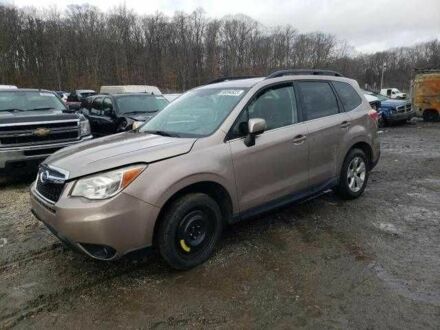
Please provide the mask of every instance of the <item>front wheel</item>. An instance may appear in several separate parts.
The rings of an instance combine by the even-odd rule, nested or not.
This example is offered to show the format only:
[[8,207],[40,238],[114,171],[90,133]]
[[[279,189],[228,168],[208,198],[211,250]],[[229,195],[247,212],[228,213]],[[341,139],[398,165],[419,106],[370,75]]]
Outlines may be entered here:
[[366,187],[369,175],[368,166],[368,162],[367,158],[365,154],[362,150],[358,149],[351,149],[345,159],[341,171],[338,185],[335,190],[338,195],[345,199],[354,199],[358,197],[362,194]]
[[212,254],[215,246],[221,235],[223,227],[223,221],[220,209],[216,201],[207,195],[202,193],[191,193],[180,198],[173,202],[165,212],[159,227],[158,236],[158,246],[161,255],[172,268],[180,270],[189,269],[206,261]]

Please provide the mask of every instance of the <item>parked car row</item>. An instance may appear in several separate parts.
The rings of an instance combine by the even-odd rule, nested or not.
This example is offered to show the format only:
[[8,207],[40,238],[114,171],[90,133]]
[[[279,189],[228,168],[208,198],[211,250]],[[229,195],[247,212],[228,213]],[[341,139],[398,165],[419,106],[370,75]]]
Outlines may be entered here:
[[[405,121],[414,116],[410,101],[391,99],[381,94],[361,90],[357,82],[333,71],[321,70],[282,70],[265,77],[253,78],[223,78],[189,91],[170,102],[153,86],[103,86],[99,94],[91,90],[77,90],[70,94],[66,105],[55,92],[26,89],[0,89],[0,169],[16,168],[30,160],[43,161],[31,189],[32,211],[61,241],[95,259],[112,260],[131,252],[149,247],[156,247],[169,265],[177,269],[188,269],[205,261],[211,255],[225,225],[293,201],[298,201],[318,195],[328,189],[334,189],[342,198],[351,199],[359,197],[366,187],[369,173],[379,160],[380,152],[377,130],[379,118],[385,123]],[[106,137],[89,141],[93,135]]]
[[63,147],[96,137],[113,134],[137,128],[142,125],[170,103],[155,86],[102,86],[98,95],[94,90],[80,89],[71,92],[28,89],[21,89],[11,85],[0,85],[0,173],[10,173],[20,169],[31,169],[49,155]]

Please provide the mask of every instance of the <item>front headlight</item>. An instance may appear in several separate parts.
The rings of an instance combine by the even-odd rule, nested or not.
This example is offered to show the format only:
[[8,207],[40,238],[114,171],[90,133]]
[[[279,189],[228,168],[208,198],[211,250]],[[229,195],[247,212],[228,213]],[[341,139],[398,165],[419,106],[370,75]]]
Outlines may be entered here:
[[80,128],[81,136],[91,135],[91,130],[89,121],[86,119],[81,121],[80,122]]
[[132,128],[135,129],[136,129],[143,125],[145,122],[143,121],[135,121],[134,123],[133,121]]
[[76,182],[70,196],[79,197],[83,197],[94,200],[100,200],[109,198],[114,196],[120,192],[130,184],[146,167],[146,165],[135,165],[91,176],[80,179]]

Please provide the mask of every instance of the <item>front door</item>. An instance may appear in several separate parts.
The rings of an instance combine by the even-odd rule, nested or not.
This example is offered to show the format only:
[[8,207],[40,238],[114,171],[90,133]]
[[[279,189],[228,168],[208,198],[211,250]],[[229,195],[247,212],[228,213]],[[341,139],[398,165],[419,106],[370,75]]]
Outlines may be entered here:
[[[231,150],[239,202],[240,212],[249,211],[257,207],[270,206],[305,190],[308,184],[308,145],[306,125],[298,122],[298,114],[294,90],[291,83],[282,85],[273,86],[259,92],[254,99],[242,112],[231,131],[231,138],[228,142]],[[246,133],[247,121],[251,118],[262,118],[266,120],[267,128],[265,132],[257,136],[255,145],[248,147],[244,144],[244,137]]]

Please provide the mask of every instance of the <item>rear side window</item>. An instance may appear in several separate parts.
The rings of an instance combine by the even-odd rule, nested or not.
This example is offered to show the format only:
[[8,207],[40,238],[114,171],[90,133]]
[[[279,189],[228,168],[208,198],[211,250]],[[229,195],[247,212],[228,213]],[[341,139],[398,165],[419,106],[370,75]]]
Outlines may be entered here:
[[344,107],[345,111],[350,111],[354,109],[360,105],[362,101],[358,94],[350,84],[342,82],[333,82],[335,88]]
[[308,81],[298,82],[298,89],[302,97],[302,109],[305,120],[311,120],[337,114],[339,111],[337,100],[335,95],[329,83],[328,82]]

